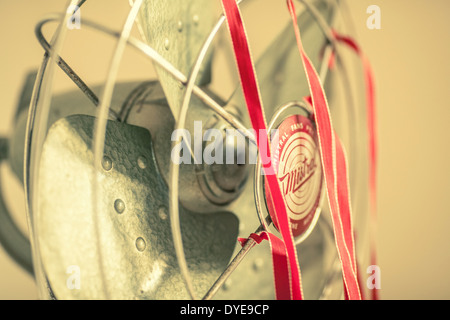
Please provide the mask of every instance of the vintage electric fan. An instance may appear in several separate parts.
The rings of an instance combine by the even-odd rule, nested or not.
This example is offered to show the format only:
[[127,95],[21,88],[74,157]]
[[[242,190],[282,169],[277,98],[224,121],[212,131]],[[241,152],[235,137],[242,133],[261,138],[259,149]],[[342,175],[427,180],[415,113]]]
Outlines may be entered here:
[[[91,28],[118,39],[107,82],[90,88],[60,56],[69,29],[67,25],[74,22],[78,8],[89,11],[89,1],[72,1],[65,14],[48,17],[36,26],[36,34],[46,53],[38,74],[30,75],[24,87],[16,114],[14,135],[2,141],[2,160],[8,161],[24,184],[30,229],[30,244],[12,222],[5,206],[1,201],[1,243],[18,263],[35,275],[41,298],[68,299],[180,299],[190,298],[245,299],[274,299],[272,264],[268,244],[240,246],[236,238],[245,237],[271,222],[268,213],[271,205],[265,194],[264,176],[260,175],[260,162],[250,160],[255,150],[249,131],[251,127],[239,82],[232,96],[224,98],[210,86],[215,67],[216,35],[227,27],[217,2],[209,0],[146,0],[132,2],[126,24],[113,31],[85,18],[80,21],[83,28]],[[320,73],[329,101],[335,127],[343,140],[349,156],[352,201],[358,258],[362,266],[367,266],[367,170],[364,102],[361,98],[362,76],[355,58],[336,53],[336,65],[330,72],[329,63],[333,47],[328,38],[331,28],[346,31],[340,0],[298,1],[298,19],[306,50]],[[343,297],[342,279],[319,163],[311,162],[318,153],[314,134],[300,133],[301,151],[289,146],[282,150],[278,160],[285,170],[309,170],[310,176],[297,178],[296,185],[291,184],[287,201],[294,214],[307,214],[307,222],[297,217],[299,231],[295,238],[302,274],[304,292],[307,299],[335,299]],[[313,128],[315,123],[310,108],[301,98],[308,95],[308,88],[289,18],[286,10],[286,29],[269,43],[264,54],[256,58],[256,68],[266,116],[272,128],[285,135],[292,116],[300,116]],[[125,46],[133,47],[155,65],[158,77],[145,82],[116,82],[117,72]],[[73,92],[52,96],[52,81],[58,67],[79,87]],[[46,40],[41,30],[43,25],[53,21],[60,24],[51,40]],[[140,40],[130,35],[130,29],[137,24],[142,36]],[[220,162],[198,161],[207,151]],[[174,132],[182,132],[181,137],[192,144],[180,144]],[[173,158],[174,154],[190,161],[179,164]],[[236,128],[237,134],[231,137],[226,134]],[[219,146],[217,132],[224,138]],[[351,64],[357,72],[348,71]],[[183,153],[175,151],[184,146]]]

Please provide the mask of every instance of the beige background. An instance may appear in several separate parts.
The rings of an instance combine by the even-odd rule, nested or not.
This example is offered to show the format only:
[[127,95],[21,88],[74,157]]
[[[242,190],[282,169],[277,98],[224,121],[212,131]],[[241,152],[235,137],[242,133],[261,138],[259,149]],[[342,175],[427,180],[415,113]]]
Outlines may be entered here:
[[[382,273],[382,299],[450,299],[450,243],[449,239],[450,215],[450,168],[449,135],[448,130],[450,92],[449,88],[450,64],[446,61],[450,55],[450,41],[448,35],[450,21],[447,16],[450,4],[447,0],[347,0],[362,47],[370,58],[375,71],[378,91],[378,109],[380,153],[379,194],[379,231],[378,240],[379,262]],[[33,28],[38,19],[50,12],[61,12],[65,1],[51,0],[16,0],[12,1],[0,1],[0,37],[1,41],[0,78],[1,111],[0,116],[0,135],[8,132],[21,85],[27,70],[37,67],[42,58],[42,50],[34,37]],[[68,59],[82,77],[89,76],[89,83],[102,83],[109,60],[108,54],[115,44],[107,39],[95,40],[93,32],[81,30],[86,33],[83,41],[75,39],[75,44],[65,48],[65,53],[75,53]],[[0,299],[33,299],[37,297],[33,280],[11,261],[0,247]],[[100,22],[118,28],[127,14],[128,0],[102,1],[87,1],[81,17],[96,17]],[[7,178],[2,183],[18,223],[26,232],[26,221],[24,215],[23,196],[17,181],[8,176],[8,169],[4,166],[0,169]],[[287,18],[283,0],[276,7],[273,1],[255,0],[243,11],[250,24],[256,26],[256,19],[278,15],[283,19]],[[145,59],[137,55],[123,63],[120,78],[150,78],[154,71]],[[382,30],[368,30],[366,26],[366,8],[372,4],[380,5],[382,17]],[[255,56],[260,52],[267,34],[260,35],[249,29]],[[62,80],[58,82],[58,89],[70,88],[69,82]],[[266,28],[270,36],[276,28]]]

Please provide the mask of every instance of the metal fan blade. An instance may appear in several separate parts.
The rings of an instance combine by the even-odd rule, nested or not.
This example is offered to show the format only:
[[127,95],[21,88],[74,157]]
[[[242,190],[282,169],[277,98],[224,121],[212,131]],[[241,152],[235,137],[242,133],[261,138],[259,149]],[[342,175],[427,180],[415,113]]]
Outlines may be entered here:
[[[287,26],[268,48],[258,60],[255,66],[259,82],[261,96],[265,110],[267,121],[269,121],[278,107],[290,101],[296,101],[301,100],[304,96],[309,95],[309,90],[296,43],[295,36],[291,21]],[[298,18],[299,26],[302,32],[302,39],[307,52],[312,61],[315,66],[319,65],[321,53],[326,43],[326,38],[316,21],[306,9]],[[245,105],[245,101],[243,95],[242,90],[238,87],[231,98],[228,104],[236,107]],[[320,2],[317,8],[322,15],[328,20],[330,20],[334,9],[332,4],[325,2]]]
[[[173,0],[169,3],[164,0],[145,0],[139,14],[138,24],[143,35],[148,44],[185,75],[189,74],[196,58],[199,50],[210,31],[213,25],[215,16],[213,15],[214,1],[208,0],[198,0],[194,1],[180,0]],[[159,79],[163,87],[174,117],[177,120],[181,105],[181,101],[183,92],[180,88],[180,83],[176,80],[168,73],[160,67],[156,67]],[[198,85],[204,85],[210,82],[210,67],[212,55],[210,51],[202,67],[197,82]]]
[[[105,137],[105,148],[101,171],[95,173],[101,181],[97,194],[98,211],[93,210],[92,186],[93,170],[92,137],[95,117],[77,115],[58,120],[50,129],[43,148],[39,177],[39,191],[36,230],[39,234],[39,247],[43,267],[55,297],[59,299],[86,298],[106,298],[101,288],[105,288],[109,299],[171,299],[188,298],[174,252],[168,213],[168,189],[158,169],[149,131],[143,128],[109,120]],[[188,265],[194,276],[194,285],[199,294],[204,294],[227,264],[235,246],[239,222],[232,213],[222,211],[209,215],[197,214],[181,208],[180,215]],[[72,265],[79,268],[81,279],[80,289],[72,289],[67,284],[69,276],[67,272]]]

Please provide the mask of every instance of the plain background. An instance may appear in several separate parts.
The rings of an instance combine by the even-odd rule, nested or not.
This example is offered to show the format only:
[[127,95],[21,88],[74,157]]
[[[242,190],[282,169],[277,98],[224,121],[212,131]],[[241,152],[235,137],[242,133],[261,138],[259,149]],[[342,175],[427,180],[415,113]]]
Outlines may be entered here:
[[[450,293],[450,196],[450,161],[448,123],[450,118],[449,91],[450,65],[447,61],[450,51],[448,11],[450,7],[448,0],[348,0],[347,2],[361,44],[371,61],[376,74],[380,149],[379,168],[379,222],[378,247],[383,299],[450,299]],[[0,65],[0,135],[6,135],[10,131],[13,114],[23,80],[28,70],[38,67],[44,53],[34,37],[33,29],[37,21],[49,12],[61,12],[65,2],[54,0],[16,0],[12,1],[0,1],[0,38],[2,42]],[[71,53],[69,61],[83,77],[89,76],[89,83],[103,83],[110,56],[104,55],[114,48],[114,43],[105,39],[93,41],[94,33],[87,31],[85,40],[77,45],[65,47],[65,53]],[[249,24],[249,33],[254,55],[262,51],[264,39],[274,35],[275,29],[261,22],[277,14],[287,20],[287,13],[283,0],[275,6],[273,1],[253,0],[243,12]],[[0,299],[36,299],[37,295],[33,279],[16,266],[0,247]],[[99,22],[118,28],[129,10],[128,0],[103,1],[87,1],[81,17],[96,18]],[[27,228],[20,185],[8,173],[8,168],[2,165],[2,173],[7,177],[1,182],[16,219],[26,233]],[[124,79],[144,79],[152,76],[153,68],[143,57],[137,55],[129,62],[124,62],[120,76]],[[366,27],[367,9],[373,3],[381,8],[382,30],[370,30]],[[62,89],[71,86],[62,80],[56,87]],[[268,29],[261,33],[259,28]]]

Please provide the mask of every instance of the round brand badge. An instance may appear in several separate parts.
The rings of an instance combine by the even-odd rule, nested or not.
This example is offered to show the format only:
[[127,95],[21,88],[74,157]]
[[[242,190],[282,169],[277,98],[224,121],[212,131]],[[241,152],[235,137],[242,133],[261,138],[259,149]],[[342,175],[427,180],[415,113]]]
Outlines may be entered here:
[[[316,132],[315,128],[309,118],[301,115],[294,115],[285,119],[281,124],[272,139],[272,162],[277,174],[282,195],[284,196],[288,216],[290,220],[293,236],[298,237],[304,234],[309,228],[313,222],[318,211],[322,190],[322,172]],[[278,227],[274,212],[274,207],[270,197],[266,197],[267,204],[269,212],[275,227]]]

